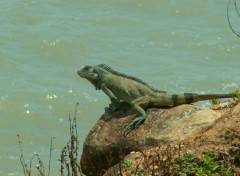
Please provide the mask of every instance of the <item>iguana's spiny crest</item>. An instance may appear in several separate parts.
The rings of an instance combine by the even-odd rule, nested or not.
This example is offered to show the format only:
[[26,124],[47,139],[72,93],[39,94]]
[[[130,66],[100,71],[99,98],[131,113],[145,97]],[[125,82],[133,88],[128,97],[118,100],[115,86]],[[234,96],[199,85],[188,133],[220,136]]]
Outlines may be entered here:
[[[85,78],[89,80],[95,87],[98,91],[100,89],[100,85],[98,83],[102,82],[101,81],[101,73],[100,69],[104,69],[104,70],[113,74],[117,76],[119,76],[136,81],[148,87],[152,90],[156,92],[164,93],[167,91],[163,91],[155,89],[151,86],[145,82],[138,78],[121,73],[114,70],[109,66],[105,64],[98,64],[100,65],[92,66],[85,66],[81,69],[84,71],[86,71],[94,73],[92,79],[90,79],[86,77]],[[78,71],[78,74],[81,76],[79,73],[82,70]],[[96,78],[98,79],[98,81],[96,81]],[[96,75],[95,74],[99,75],[96,77]],[[89,78],[89,75],[88,76]]]

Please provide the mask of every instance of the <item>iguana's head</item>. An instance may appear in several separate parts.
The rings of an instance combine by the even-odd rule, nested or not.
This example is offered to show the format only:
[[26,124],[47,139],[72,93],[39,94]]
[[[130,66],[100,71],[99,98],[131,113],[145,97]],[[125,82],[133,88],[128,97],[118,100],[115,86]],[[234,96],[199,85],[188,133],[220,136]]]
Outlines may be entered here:
[[100,75],[98,70],[96,66],[84,66],[83,68],[77,71],[77,74],[81,77],[86,79],[92,83],[98,91],[99,88],[100,89],[101,76]]
[[91,80],[96,80],[98,76],[97,72],[96,71],[93,66],[83,66],[83,68],[77,72],[79,76],[86,79],[90,81]]

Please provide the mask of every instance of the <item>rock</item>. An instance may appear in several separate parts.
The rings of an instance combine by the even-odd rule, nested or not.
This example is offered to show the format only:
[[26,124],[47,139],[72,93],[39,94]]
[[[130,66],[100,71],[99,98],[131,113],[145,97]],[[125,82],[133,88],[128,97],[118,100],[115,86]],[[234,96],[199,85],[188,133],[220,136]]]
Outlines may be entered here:
[[124,104],[117,112],[103,114],[96,124],[89,133],[84,143],[81,159],[81,168],[83,173],[89,176],[102,175],[111,167],[119,162],[123,158],[132,151],[137,151],[141,148],[142,149],[173,141],[180,141],[197,134],[204,128],[211,126],[214,122],[221,117],[221,113],[218,111],[214,111],[210,109],[198,107],[193,105],[181,105],[176,107],[166,108],[149,108],[147,111],[147,117],[144,123],[129,133],[126,138],[122,137],[121,133],[124,127],[135,115],[134,111],[128,105]]
[[240,114],[240,103],[238,103],[233,109],[232,114],[236,116],[239,116]]

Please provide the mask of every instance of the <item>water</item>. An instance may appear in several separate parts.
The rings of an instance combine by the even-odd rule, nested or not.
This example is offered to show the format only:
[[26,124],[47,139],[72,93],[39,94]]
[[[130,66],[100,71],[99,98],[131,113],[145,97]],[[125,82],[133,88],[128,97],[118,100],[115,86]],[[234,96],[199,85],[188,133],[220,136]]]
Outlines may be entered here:
[[[103,63],[108,64],[118,71],[138,77],[159,89],[175,92],[226,93],[231,91],[240,84],[239,70],[240,60],[240,51],[239,47],[240,39],[234,36],[227,23],[226,14],[227,1],[221,0],[192,1],[188,0],[178,1],[169,0],[153,1],[98,1],[54,0],[50,1],[12,0],[1,2],[0,35],[0,60],[1,80],[0,91],[0,175],[19,175],[23,173],[19,159],[20,153],[16,134],[20,135],[25,159],[29,162],[34,153],[38,153],[47,168],[49,154],[50,138],[55,137],[53,144],[54,149],[52,155],[52,175],[58,175],[60,150],[65,145],[69,138],[69,123],[68,119],[69,113],[73,116],[76,103],[79,102],[77,117],[78,128],[81,145],[88,132],[104,111],[104,107],[108,105],[109,100],[102,92],[96,91],[90,83],[78,77],[76,71],[84,65],[91,65]],[[209,103],[205,101],[204,106]]]

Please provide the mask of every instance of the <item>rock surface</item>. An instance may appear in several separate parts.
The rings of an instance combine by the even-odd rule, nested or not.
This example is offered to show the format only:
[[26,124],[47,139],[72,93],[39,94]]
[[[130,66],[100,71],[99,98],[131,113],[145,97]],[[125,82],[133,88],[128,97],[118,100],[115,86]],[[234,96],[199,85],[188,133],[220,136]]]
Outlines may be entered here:
[[[221,117],[209,126],[200,130],[198,134],[192,135],[184,140],[180,141],[174,141],[167,143],[162,144],[156,147],[150,147],[139,152],[137,151],[133,151],[128,155],[125,156],[123,160],[109,169],[103,176],[113,176],[119,174],[124,176],[131,175],[136,175],[136,171],[142,171],[142,175],[153,175],[153,173],[160,175],[173,175],[168,173],[173,171],[171,167],[173,166],[166,163],[173,163],[174,158],[178,158],[180,154],[186,153],[192,153],[197,156],[201,158],[207,151],[213,151],[218,154],[219,157],[232,164],[232,168],[235,175],[240,175],[240,118],[240,103],[234,102],[227,102],[227,107],[225,102],[221,108],[216,112],[221,113]],[[131,162],[131,167],[126,167],[122,164],[128,160],[132,161]]]
[[[222,118],[222,111],[214,111],[210,109],[198,107],[194,105],[184,105],[168,108],[149,108],[147,111],[147,117],[144,123],[136,129],[129,133],[125,139],[121,136],[123,128],[135,115],[131,108],[124,104],[118,111],[111,113],[104,113],[89,133],[84,143],[81,159],[81,168],[83,173],[87,175],[103,175],[109,168],[118,163],[123,158],[132,151],[136,151],[149,148],[150,147],[162,145],[172,141],[181,141],[199,136],[203,131],[203,129],[209,129],[218,119]],[[239,113],[239,107],[234,109],[235,114]]]

